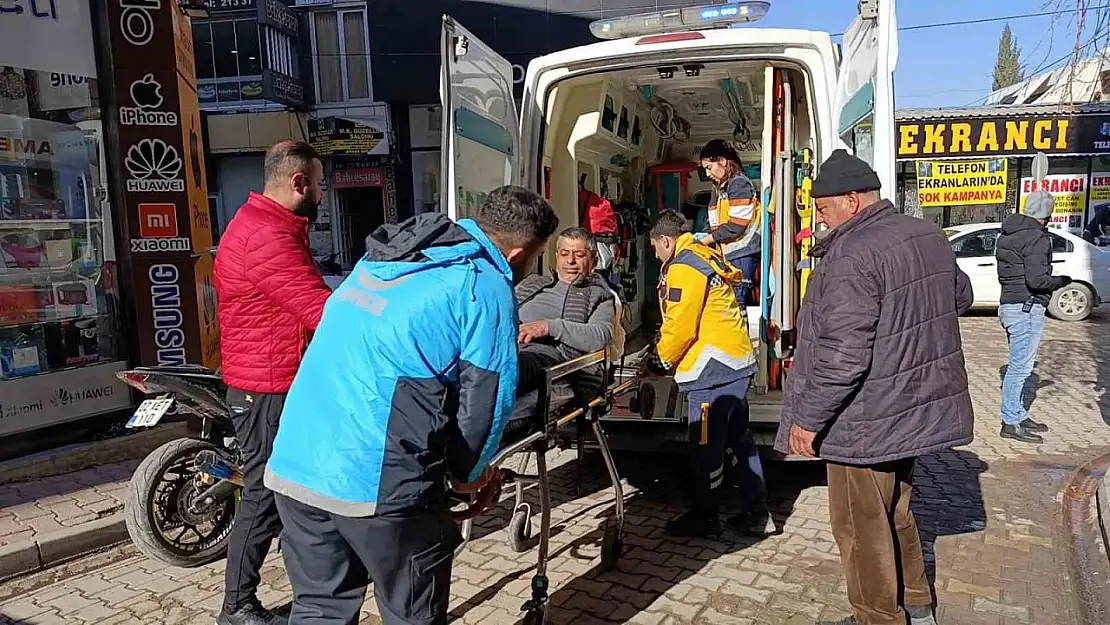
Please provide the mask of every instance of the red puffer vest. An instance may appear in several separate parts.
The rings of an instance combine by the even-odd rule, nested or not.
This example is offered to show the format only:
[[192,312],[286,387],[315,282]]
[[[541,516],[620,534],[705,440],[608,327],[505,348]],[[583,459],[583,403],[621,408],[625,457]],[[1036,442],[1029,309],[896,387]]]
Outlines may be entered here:
[[272,394],[284,393],[289,390],[313,331],[319,324],[325,302],[330,293],[312,257],[308,239],[309,221],[263,195],[251,193],[229,224],[220,241],[215,263],[215,286],[217,293],[224,381],[230,386],[243,391]]

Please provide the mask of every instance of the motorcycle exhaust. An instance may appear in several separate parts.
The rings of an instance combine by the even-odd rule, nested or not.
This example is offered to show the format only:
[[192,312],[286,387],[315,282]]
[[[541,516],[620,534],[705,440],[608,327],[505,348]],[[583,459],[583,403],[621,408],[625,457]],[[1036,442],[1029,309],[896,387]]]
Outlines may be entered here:
[[228,464],[213,450],[204,450],[197,454],[194,461],[194,467],[198,472],[203,473],[220,480],[226,481],[237,486],[242,487],[243,483],[243,476],[241,470]]

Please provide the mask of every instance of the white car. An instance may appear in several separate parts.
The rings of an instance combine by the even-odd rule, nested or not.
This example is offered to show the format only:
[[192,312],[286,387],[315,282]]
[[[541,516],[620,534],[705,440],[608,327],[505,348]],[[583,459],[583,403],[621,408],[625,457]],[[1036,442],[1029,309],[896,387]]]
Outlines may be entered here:
[[[1048,307],[1048,313],[1059,320],[1078,321],[1086,319],[1104,296],[1110,297],[1110,252],[1091,244],[1079,237],[1062,230],[1048,229],[1053,242],[1052,262],[1054,274],[1070,276],[1074,282],[1054,293]],[[994,246],[1001,232],[1001,223],[984,223],[955,226],[944,230],[950,241],[959,266],[971,279],[975,308],[998,308],[1002,287],[998,280]]]

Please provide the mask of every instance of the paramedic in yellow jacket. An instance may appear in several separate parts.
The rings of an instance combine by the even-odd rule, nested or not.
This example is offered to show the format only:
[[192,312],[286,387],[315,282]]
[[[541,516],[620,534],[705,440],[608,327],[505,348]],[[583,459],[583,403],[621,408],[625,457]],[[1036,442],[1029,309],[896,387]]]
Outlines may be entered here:
[[744,310],[738,303],[733,289],[742,277],[740,271],[729,264],[720,251],[700,243],[688,230],[686,220],[679,212],[667,211],[657,216],[649,235],[656,255],[663,264],[658,291],[664,320],[656,347],[659,366],[673,377],[688,399],[696,487],[692,509],[669,523],[665,529],[670,535],[689,536],[717,535],[721,530],[718,518],[722,487],[729,482],[740,488],[745,498],[745,512],[730,519],[728,524],[745,533],[760,536],[776,531],[767,509],[763,472],[748,425],[747,391],[757,368]]

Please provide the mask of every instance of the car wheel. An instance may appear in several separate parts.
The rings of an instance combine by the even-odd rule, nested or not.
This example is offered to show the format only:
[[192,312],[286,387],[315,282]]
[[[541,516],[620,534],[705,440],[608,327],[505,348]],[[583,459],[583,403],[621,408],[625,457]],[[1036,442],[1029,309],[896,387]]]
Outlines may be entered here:
[[1090,316],[1094,307],[1094,295],[1090,287],[1078,282],[1074,282],[1054,292],[1047,310],[1052,317],[1065,321],[1081,321]]

